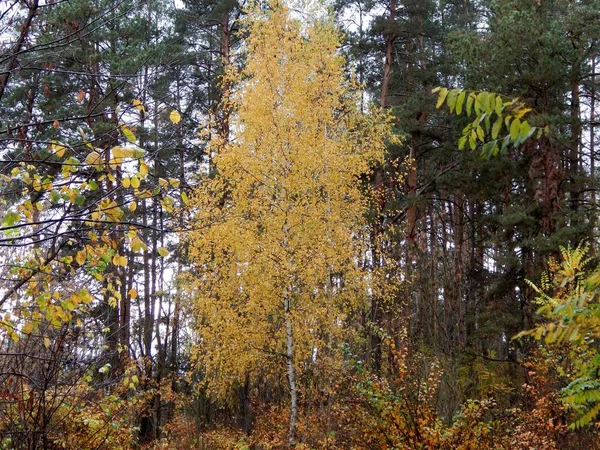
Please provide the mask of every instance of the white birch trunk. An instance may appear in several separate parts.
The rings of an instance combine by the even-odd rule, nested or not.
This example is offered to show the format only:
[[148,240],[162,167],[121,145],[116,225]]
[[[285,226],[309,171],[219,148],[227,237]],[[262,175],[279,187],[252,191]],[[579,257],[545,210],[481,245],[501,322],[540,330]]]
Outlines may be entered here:
[[286,299],[285,304],[286,314],[285,327],[286,325],[287,357],[287,369],[290,392],[291,405],[290,406],[290,420],[288,438],[288,444],[291,449],[295,446],[295,442],[298,412],[297,397],[296,376],[294,362],[294,345],[293,330],[290,309],[290,300]]

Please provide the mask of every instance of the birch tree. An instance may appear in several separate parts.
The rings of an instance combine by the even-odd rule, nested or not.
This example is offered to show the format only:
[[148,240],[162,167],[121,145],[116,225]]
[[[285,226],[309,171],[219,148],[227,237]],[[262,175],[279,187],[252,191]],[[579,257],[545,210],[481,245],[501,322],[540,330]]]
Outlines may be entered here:
[[359,178],[367,175],[374,160],[381,158],[390,132],[389,120],[374,110],[362,116],[354,83],[346,76],[343,57],[339,54],[340,35],[329,19],[295,20],[286,8],[275,2],[265,9],[252,11],[247,22],[247,60],[243,70],[229,74],[225,82],[230,87],[231,139],[227,142],[212,140],[213,172],[189,200],[196,231],[189,234],[190,255],[194,265],[194,278],[190,285],[194,295],[193,308],[197,318],[198,341],[196,359],[204,372],[210,391],[216,396],[226,396],[229,389],[245,380],[276,380],[285,373],[289,395],[289,446],[295,445],[299,405],[299,382],[307,368],[316,364],[323,355],[335,353],[345,329],[344,311],[366,299],[366,280],[357,263],[360,233],[368,200]]

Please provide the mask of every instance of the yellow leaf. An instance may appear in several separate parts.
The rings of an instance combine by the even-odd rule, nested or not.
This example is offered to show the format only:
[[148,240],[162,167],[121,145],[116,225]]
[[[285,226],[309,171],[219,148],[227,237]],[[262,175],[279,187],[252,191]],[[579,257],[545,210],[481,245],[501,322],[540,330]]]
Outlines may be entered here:
[[169,182],[171,185],[171,186],[176,188],[180,186],[180,180],[172,178],[171,179],[170,177]]
[[139,174],[143,177],[145,177],[148,173],[148,167],[145,162],[141,161],[140,160],[139,169]]
[[172,123],[174,124],[178,124],[181,120],[181,115],[175,110],[173,110],[170,114],[169,118]]
[[152,192],[148,190],[145,189],[138,192],[137,195],[140,199],[149,198],[153,197],[152,196]]
[[127,265],[127,258],[124,256],[120,256],[119,258],[119,262],[121,266],[126,267]]
[[136,299],[138,294],[137,295],[137,290],[132,288],[133,289],[130,289],[128,293],[131,300]]
[[50,339],[48,337],[44,337],[44,346],[48,349],[50,347],[51,343]]
[[131,212],[135,211],[137,207],[137,203],[134,201],[133,201],[129,204],[128,208]]
[[64,155],[67,149],[68,148],[59,144],[54,144],[53,146],[54,152],[57,157],[62,158]]
[[190,204],[189,203],[189,199],[186,193],[184,192],[182,192],[181,195],[182,202],[186,205]]
[[31,334],[33,331],[33,325],[31,322],[27,322],[23,327],[22,329],[23,333],[27,334]]
[[92,165],[96,166],[102,163],[102,158],[100,154],[100,153],[95,150],[91,152],[90,152],[84,160],[85,164]]
[[169,252],[167,248],[163,247],[159,247],[157,250],[158,254],[162,257],[164,257],[168,256]]
[[87,256],[85,250],[81,250],[77,252],[76,259],[77,262],[80,266],[84,264]]
[[132,101],[132,105],[139,111],[142,112],[144,111],[144,107],[142,103],[139,99],[135,99]]
[[140,181],[138,177],[135,176],[131,178],[131,186],[136,189],[140,187]]
[[122,183],[123,187],[128,188],[130,187],[131,183],[131,181],[129,177],[126,177],[122,179]]

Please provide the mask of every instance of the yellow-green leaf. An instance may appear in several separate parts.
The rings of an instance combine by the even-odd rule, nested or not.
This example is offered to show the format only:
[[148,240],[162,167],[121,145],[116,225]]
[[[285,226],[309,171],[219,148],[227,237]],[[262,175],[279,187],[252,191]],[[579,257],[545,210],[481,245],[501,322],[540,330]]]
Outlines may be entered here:
[[521,122],[518,118],[516,118],[511,122],[510,129],[510,137],[512,141],[514,141],[518,138]]
[[143,177],[145,177],[148,173],[148,167],[146,163],[142,161],[140,161],[139,166],[139,174]]
[[463,105],[465,100],[466,92],[464,91],[462,91],[459,95],[456,102],[456,113],[457,115],[461,115],[463,109]]
[[169,117],[170,121],[174,124],[178,124],[181,120],[181,116],[178,111],[174,110],[170,113]]
[[98,151],[94,150],[88,154],[84,160],[85,164],[97,166],[101,164],[102,162],[102,157]]
[[123,134],[129,142],[134,143],[136,142],[136,137],[132,131],[127,126],[123,125],[121,125],[121,130]]
[[492,130],[491,135],[492,139],[496,139],[498,136],[502,126],[503,120],[502,122],[502,117],[498,117],[498,119],[497,119],[492,127]]
[[131,248],[134,252],[138,252],[147,249],[147,245],[137,237],[136,237],[132,240],[131,244]]

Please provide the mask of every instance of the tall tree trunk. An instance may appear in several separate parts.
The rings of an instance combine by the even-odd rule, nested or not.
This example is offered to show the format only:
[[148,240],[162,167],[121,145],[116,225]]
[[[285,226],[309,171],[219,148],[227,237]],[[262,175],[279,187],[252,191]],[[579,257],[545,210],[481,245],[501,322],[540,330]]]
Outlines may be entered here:
[[[595,151],[595,143],[596,141],[595,136],[596,124],[595,120],[596,112],[596,77],[595,73],[596,67],[596,58],[592,56],[592,62],[591,73],[593,74],[591,80],[591,90],[590,95],[591,99],[590,106],[590,119],[589,140],[590,150],[589,154],[590,162],[590,176],[591,180],[595,180],[595,160],[596,156]],[[590,214],[590,227],[592,231],[592,236],[595,237],[596,218],[596,214]],[[591,192],[591,204],[594,209],[596,206],[596,196],[595,185]],[[592,238],[591,241],[593,246],[596,239]]]
[[388,29],[386,33],[385,55],[385,59],[381,90],[380,99],[380,105],[383,109],[387,106],[387,102],[389,87],[391,76],[391,70],[393,62],[393,48],[396,35],[394,30],[396,17],[396,0],[390,0],[389,9],[389,14]]
[[294,345],[293,326],[291,317],[290,300],[288,297],[285,301],[285,316],[286,338],[286,348],[287,370],[290,392],[290,419],[288,437],[288,444],[290,448],[295,446],[298,413],[297,394],[296,375],[294,361]]
[[30,32],[33,20],[38,12],[39,4],[39,0],[31,0],[27,1],[22,1],[23,4],[27,5],[28,11],[27,16],[20,28],[20,33],[18,38],[10,52],[10,56],[7,67],[0,76],[0,101],[1,101],[10,77],[12,73],[18,66],[18,57],[22,49],[26,39]]
[[580,155],[579,149],[581,138],[581,122],[580,99],[580,92],[579,77],[575,77],[571,84],[571,96],[570,115],[571,139],[568,160],[569,158],[569,169],[568,167],[570,182],[570,207],[572,211],[578,211],[580,204],[580,189],[578,184],[577,177],[579,171]]

